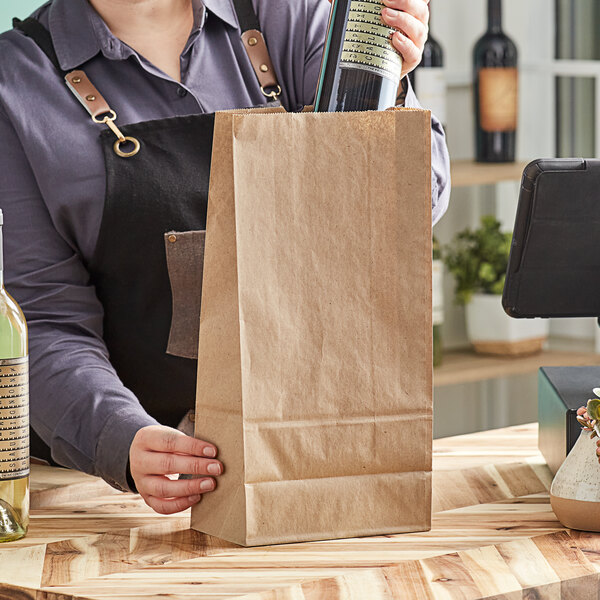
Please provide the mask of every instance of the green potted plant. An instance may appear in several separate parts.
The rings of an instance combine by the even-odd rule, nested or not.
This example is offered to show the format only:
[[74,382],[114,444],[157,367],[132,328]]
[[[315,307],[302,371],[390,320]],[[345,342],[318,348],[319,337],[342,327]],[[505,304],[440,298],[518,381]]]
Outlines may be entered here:
[[479,228],[473,230],[468,228],[457,233],[450,244],[444,248],[444,261],[449,271],[455,277],[455,300],[458,304],[465,305],[466,315],[467,336],[478,353],[517,356],[540,352],[548,335],[548,322],[543,320],[515,320],[506,315],[501,304],[501,296],[503,291],[512,237],[510,233],[501,232],[501,223],[493,216],[483,216]]

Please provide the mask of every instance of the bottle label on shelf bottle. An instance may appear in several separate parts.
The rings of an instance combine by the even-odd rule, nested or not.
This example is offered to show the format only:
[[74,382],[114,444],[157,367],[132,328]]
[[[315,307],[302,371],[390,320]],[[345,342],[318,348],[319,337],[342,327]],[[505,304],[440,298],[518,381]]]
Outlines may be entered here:
[[420,104],[426,109],[430,110],[439,120],[444,126],[447,122],[446,117],[446,95],[447,91],[445,73],[444,67],[421,67],[415,71],[416,87],[416,91]]
[[362,69],[399,82],[402,69],[402,60],[400,54],[392,47],[391,38],[394,30],[383,23],[382,18],[383,3],[379,0],[351,0],[347,25],[343,44],[340,67],[345,67]]
[[0,480],[18,479],[29,476],[29,412],[28,357],[15,359],[0,359]]
[[433,294],[433,326],[442,325],[444,320],[444,307],[443,284],[443,261],[439,259],[433,259],[433,266],[432,288]]
[[517,127],[518,103],[518,72],[516,68],[482,68],[479,72],[479,95],[481,128],[487,132],[498,132],[515,131]]

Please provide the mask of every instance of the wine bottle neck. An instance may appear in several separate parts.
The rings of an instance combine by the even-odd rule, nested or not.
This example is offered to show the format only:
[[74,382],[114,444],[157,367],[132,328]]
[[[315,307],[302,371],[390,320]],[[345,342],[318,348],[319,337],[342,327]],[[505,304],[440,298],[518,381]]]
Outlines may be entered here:
[[502,0],[488,0],[488,32],[498,33],[502,31]]

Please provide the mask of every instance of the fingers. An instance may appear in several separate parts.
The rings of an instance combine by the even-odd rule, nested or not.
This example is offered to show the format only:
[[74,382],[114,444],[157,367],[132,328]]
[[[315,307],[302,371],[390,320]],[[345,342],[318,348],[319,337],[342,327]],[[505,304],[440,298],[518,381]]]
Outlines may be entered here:
[[427,0],[383,0],[387,7],[382,10],[382,20],[389,26],[397,30],[392,36],[392,44],[403,57],[402,77],[416,68],[421,61],[423,49],[428,36],[428,31],[429,10]]
[[388,7],[399,11],[403,11],[419,20],[422,24],[427,25],[429,21],[429,8],[428,6],[429,0],[383,0],[383,3]]
[[144,452],[139,458],[137,466],[138,471],[148,475],[186,474],[204,476],[220,476],[223,472],[223,466],[219,461],[186,455],[161,452]]
[[392,37],[392,44],[401,55],[403,59],[402,74],[404,75],[417,67],[421,61],[422,49],[418,48],[409,38],[400,32],[395,32]]
[[198,496],[175,498],[170,499],[156,498],[151,496],[147,497],[144,497],[145,502],[154,510],[158,513],[163,514],[173,514],[187,509],[196,504],[201,500],[202,496],[198,495]]
[[175,429],[164,427],[148,427],[138,431],[138,444],[141,449],[157,452],[187,454],[197,456],[203,456],[213,458],[217,456],[217,448],[213,445],[186,435]]
[[[149,426],[139,430],[134,437],[129,454],[130,471],[138,491],[149,506],[161,514],[170,514],[185,510],[199,501],[202,495],[215,489],[216,483],[213,478],[223,473],[223,465],[212,457],[217,456],[217,448],[211,444],[188,436],[176,430],[162,426]],[[175,480],[170,479],[166,476],[181,473],[199,476],[199,478]]]
[[198,496],[214,490],[216,486],[215,480],[211,478],[188,479],[172,480],[162,476],[147,476],[142,479],[141,484],[142,489],[140,491],[144,496],[165,499],[181,497],[189,497]]
[[[427,21],[423,22],[408,12],[404,12],[391,8],[385,8],[382,13],[383,21],[389,26],[401,31],[421,52],[428,36],[428,30]],[[422,0],[418,0],[421,4],[427,8]]]

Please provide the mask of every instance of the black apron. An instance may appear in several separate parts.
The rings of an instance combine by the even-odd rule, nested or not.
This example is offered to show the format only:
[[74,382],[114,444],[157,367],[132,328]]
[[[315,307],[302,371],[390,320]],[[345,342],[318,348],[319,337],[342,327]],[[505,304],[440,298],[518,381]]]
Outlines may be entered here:
[[[107,186],[103,217],[93,258],[87,266],[104,310],[104,338],[112,364],[124,384],[135,394],[146,411],[164,425],[176,427],[187,412],[194,407],[197,365],[197,360],[167,353],[172,326],[172,295],[165,246],[187,235],[168,232],[200,232],[206,229],[208,190],[214,122],[214,114],[198,114],[126,125],[120,128],[122,135],[139,141],[139,151],[130,157],[118,155],[116,150],[129,151],[131,146],[116,144],[114,129],[105,129],[100,136],[105,158]],[[234,0],[242,34],[241,42],[246,49],[264,94],[269,101],[275,101],[281,93],[250,0]],[[29,19],[22,22],[15,20],[14,25],[35,41],[53,63],[60,73],[73,83],[73,74],[80,74],[78,84],[85,75],[83,71],[63,72],[59,65],[49,32],[37,21]],[[32,430],[31,455],[51,461],[49,449]],[[270,66],[265,80],[265,62]],[[204,237],[193,236],[202,242]]]

